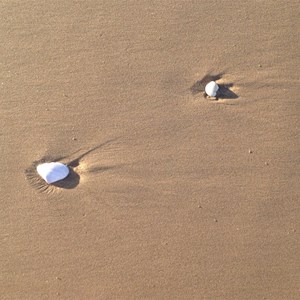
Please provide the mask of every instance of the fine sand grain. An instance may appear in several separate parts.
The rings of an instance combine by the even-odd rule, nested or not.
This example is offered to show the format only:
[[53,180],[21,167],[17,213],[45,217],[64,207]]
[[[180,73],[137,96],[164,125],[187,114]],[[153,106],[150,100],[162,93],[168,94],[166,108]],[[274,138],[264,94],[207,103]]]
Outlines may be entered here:
[[[100,1],[34,1],[2,0],[0,6],[1,61],[0,76],[0,179],[0,283],[1,299],[209,299],[214,300],[299,299],[299,76],[299,1],[170,1],[130,1],[126,0]],[[36,163],[49,160],[61,161],[71,167],[71,176],[49,187],[36,175]],[[214,78],[220,86],[221,95],[217,101],[203,97],[205,83]]]

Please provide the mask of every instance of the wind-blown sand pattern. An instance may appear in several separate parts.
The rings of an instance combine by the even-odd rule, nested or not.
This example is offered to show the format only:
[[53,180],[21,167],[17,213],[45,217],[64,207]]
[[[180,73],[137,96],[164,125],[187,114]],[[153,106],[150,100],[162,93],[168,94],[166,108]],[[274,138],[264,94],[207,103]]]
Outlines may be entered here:
[[[46,156],[39,160],[32,163],[30,167],[25,170],[25,173],[28,180],[32,187],[41,192],[45,192],[50,193],[62,189],[72,189],[78,186],[80,182],[80,175],[91,173],[93,174],[110,170],[117,167],[117,165],[105,165],[93,166],[92,163],[90,167],[85,164],[81,163],[83,159],[93,152],[97,150],[110,144],[114,140],[109,140],[84,152],[80,151],[76,151],[70,155],[65,156],[57,157]],[[36,167],[40,164],[47,162],[61,162],[65,164],[69,169],[69,175],[64,179],[57,182],[51,184],[47,184],[39,175],[36,170]]]
[[[298,1],[145,1],[114,0],[110,1],[51,1],[1,1],[0,8],[1,59],[0,76],[0,229],[0,299],[209,299],[214,300],[299,299],[299,270],[299,75]],[[49,186],[39,178],[35,170],[37,162],[53,160],[67,164],[72,172],[65,180]],[[203,97],[205,85],[214,75],[221,92],[217,101]]]

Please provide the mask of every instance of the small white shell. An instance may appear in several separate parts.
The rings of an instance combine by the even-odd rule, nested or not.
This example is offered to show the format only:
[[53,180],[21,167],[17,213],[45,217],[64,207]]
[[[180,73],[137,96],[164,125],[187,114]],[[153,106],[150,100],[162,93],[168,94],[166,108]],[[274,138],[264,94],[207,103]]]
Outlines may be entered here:
[[211,97],[215,97],[217,93],[217,92],[219,89],[219,87],[217,83],[213,81],[209,82],[205,87],[205,91],[207,95]]
[[63,179],[67,177],[69,173],[69,168],[65,165],[61,163],[57,162],[51,162],[49,163],[44,163],[37,166],[37,173],[49,184],[50,184]]

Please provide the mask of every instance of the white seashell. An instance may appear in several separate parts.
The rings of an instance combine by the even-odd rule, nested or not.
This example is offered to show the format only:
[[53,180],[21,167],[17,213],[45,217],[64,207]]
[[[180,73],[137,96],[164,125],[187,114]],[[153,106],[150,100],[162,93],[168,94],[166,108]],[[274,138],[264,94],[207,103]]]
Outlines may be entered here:
[[67,177],[69,173],[69,168],[65,165],[61,163],[57,162],[51,162],[49,163],[44,163],[37,166],[37,173],[49,184],[50,184],[63,179]]
[[205,91],[207,95],[211,97],[215,97],[217,93],[217,92],[219,89],[219,87],[217,83],[213,81],[209,82],[205,87]]

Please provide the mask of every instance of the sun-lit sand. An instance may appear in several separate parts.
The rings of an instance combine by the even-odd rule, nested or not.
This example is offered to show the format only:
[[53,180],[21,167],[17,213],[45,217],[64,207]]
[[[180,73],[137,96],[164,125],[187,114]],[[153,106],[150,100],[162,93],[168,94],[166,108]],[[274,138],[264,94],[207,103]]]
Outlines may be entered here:
[[[127,1],[123,0],[103,1],[17,1],[6,1],[0,4],[1,61],[0,100],[0,197],[0,281],[1,299],[209,299],[213,300],[298,299],[299,232],[299,41],[297,34],[299,1]],[[49,186],[36,172],[37,163],[55,161],[69,165],[70,176]],[[205,86],[211,80],[218,82],[220,95],[216,99],[208,99],[203,95]]]

